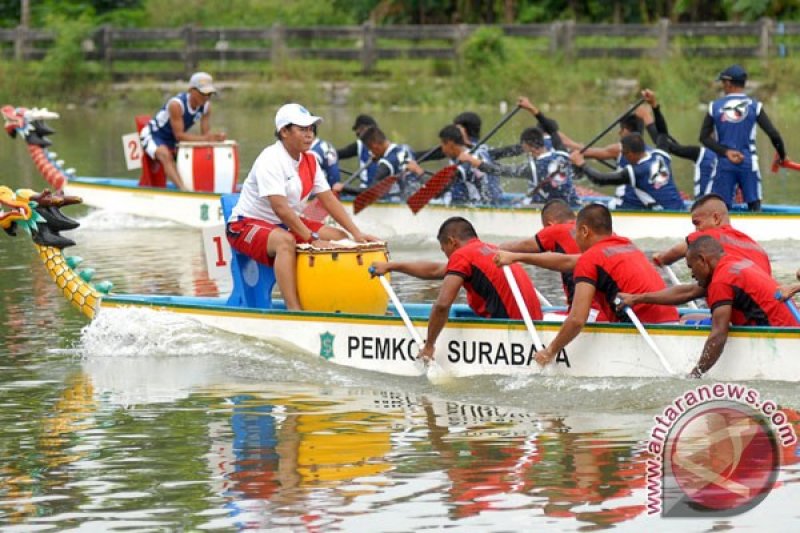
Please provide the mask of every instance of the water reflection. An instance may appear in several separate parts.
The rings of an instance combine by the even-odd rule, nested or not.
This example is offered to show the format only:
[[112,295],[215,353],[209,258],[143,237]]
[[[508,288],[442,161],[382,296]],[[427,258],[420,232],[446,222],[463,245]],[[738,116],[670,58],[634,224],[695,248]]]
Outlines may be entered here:
[[[377,529],[394,531],[447,526],[499,529],[560,524],[559,529],[596,529],[630,521],[636,531],[645,525],[644,440],[649,432],[648,418],[636,413],[563,411],[558,414],[536,412],[527,408],[462,401],[444,391],[421,392],[270,381],[241,376],[241,369],[255,364],[246,360],[232,364],[219,354],[188,356],[88,355],[67,374],[52,381],[30,381],[23,368],[15,369],[0,390],[6,409],[0,411],[0,421],[7,429],[0,439],[0,524],[65,528],[78,522],[86,525],[104,523],[105,527],[265,530],[279,528],[318,530]],[[798,481],[796,448],[784,450],[784,486],[774,493],[785,491]],[[274,374],[276,366],[263,364],[260,371]],[[53,358],[53,368],[69,360]],[[533,385],[548,388],[543,380]]]

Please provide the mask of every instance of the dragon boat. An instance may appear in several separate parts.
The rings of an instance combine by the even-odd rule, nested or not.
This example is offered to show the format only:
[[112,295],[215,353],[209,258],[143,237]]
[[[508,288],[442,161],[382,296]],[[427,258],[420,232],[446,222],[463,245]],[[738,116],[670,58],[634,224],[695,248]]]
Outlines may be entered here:
[[[234,287],[229,297],[201,297],[104,293],[110,287],[92,285],[83,271],[75,272],[76,261],[64,255],[63,249],[75,243],[60,233],[76,228],[79,224],[61,213],[62,207],[79,203],[79,198],[0,187],[0,225],[11,237],[20,235],[24,229],[30,234],[40,258],[65,297],[90,319],[101,313],[124,313],[126,309],[136,308],[180,315],[219,330],[272,341],[309,355],[354,368],[403,376],[419,376],[430,371],[416,359],[418,348],[409,328],[424,331],[430,311],[430,304],[411,304],[403,307],[411,319],[405,324],[399,308],[389,304],[378,280],[367,273],[370,262],[386,252],[379,250],[306,250],[297,264],[306,263],[311,282],[304,283],[298,266],[298,287],[309,286],[312,294],[300,303],[317,311],[287,311],[281,302],[271,300],[274,277],[270,269],[235,254],[230,264]],[[650,345],[631,323],[592,323],[544,370],[533,361],[535,348],[523,321],[478,318],[464,304],[452,307],[450,321],[439,339],[436,360],[440,372],[453,377],[484,375],[544,375],[587,377],[645,377],[684,376],[698,359],[709,332],[709,326],[649,325],[646,330],[668,364],[654,355]],[[800,380],[800,328],[732,327],[723,356],[707,375],[715,380]],[[535,327],[544,342],[550,342],[560,327],[559,321],[536,321]],[[337,275],[338,292],[326,281]],[[328,267],[345,268],[334,274]]]
[[[220,194],[213,193],[180,191],[173,186],[161,187],[142,186],[136,179],[78,176],[74,169],[66,167],[48,147],[51,143],[46,136],[54,132],[44,121],[58,118],[57,114],[49,111],[5,106],[2,111],[6,132],[13,137],[18,136],[25,141],[35,166],[53,189],[82,197],[84,205],[136,216],[166,220],[196,228],[219,228],[224,222],[219,205]],[[352,198],[343,198],[344,204],[361,228],[385,238],[413,235],[427,236],[447,218],[454,215],[465,216],[485,235],[503,236],[507,238],[527,238],[541,229],[540,210],[534,206],[520,206],[521,195],[507,195],[508,204],[500,206],[462,206],[437,204],[435,200],[415,215],[404,202],[379,201],[354,215]],[[615,227],[619,233],[633,239],[654,238],[682,238],[694,230],[687,212],[649,211],[620,211],[615,211]],[[731,217],[734,226],[759,241],[770,240],[797,239],[800,234],[800,206],[786,205],[766,205],[761,213],[734,212]],[[611,197],[599,197],[588,191],[583,197],[585,201],[608,201]]]

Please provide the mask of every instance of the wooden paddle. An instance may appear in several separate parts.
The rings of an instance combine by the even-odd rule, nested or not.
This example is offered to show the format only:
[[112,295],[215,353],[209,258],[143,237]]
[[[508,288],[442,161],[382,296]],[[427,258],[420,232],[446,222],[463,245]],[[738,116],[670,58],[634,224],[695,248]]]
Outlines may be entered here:
[[[413,213],[417,213],[429,203],[429,201],[443,193],[451,183],[455,175],[458,165],[451,165],[442,169],[433,175],[419,190],[409,197],[407,202]],[[484,144],[504,125],[522,108],[517,105],[513,110],[503,117],[493,129],[469,150],[470,154]]]
[[[362,192],[358,194],[354,200],[354,214],[358,213],[362,210],[381,198],[390,191],[392,187],[398,180],[398,175],[391,175],[377,182]],[[425,162],[436,150],[438,146],[428,151],[415,161],[418,163]]]
[[[651,349],[657,356],[663,367],[669,375],[674,375],[674,373],[662,352],[660,350],[642,324],[638,317],[630,306],[625,305],[623,309],[642,337]],[[622,303],[621,298],[617,297],[614,302],[615,305],[619,307]]]

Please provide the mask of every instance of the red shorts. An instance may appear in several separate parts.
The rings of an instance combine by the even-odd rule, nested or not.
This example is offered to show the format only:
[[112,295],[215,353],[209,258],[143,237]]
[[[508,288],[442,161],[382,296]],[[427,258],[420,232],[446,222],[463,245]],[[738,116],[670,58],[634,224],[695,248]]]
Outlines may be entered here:
[[[249,218],[243,218],[238,220],[229,222],[226,227],[226,233],[229,243],[233,249],[251,258],[260,263],[270,266],[274,265],[274,257],[268,257],[267,246],[269,236],[273,230],[286,228],[259,219]],[[321,222],[299,217],[306,227],[315,233],[325,225]],[[298,242],[305,242],[303,238],[290,231]]]

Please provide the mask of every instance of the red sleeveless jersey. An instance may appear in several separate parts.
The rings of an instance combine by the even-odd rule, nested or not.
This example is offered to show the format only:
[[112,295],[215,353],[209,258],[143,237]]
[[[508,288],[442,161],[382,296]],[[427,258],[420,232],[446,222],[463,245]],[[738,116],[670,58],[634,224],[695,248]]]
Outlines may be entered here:
[[[498,250],[494,244],[485,243],[475,238],[451,254],[447,266],[447,273],[463,277],[469,306],[480,316],[488,318],[500,318],[521,319],[522,317],[502,269],[494,264],[493,258]],[[523,268],[515,263],[511,268],[532,319],[537,320],[542,319],[542,311],[532,282]]]

